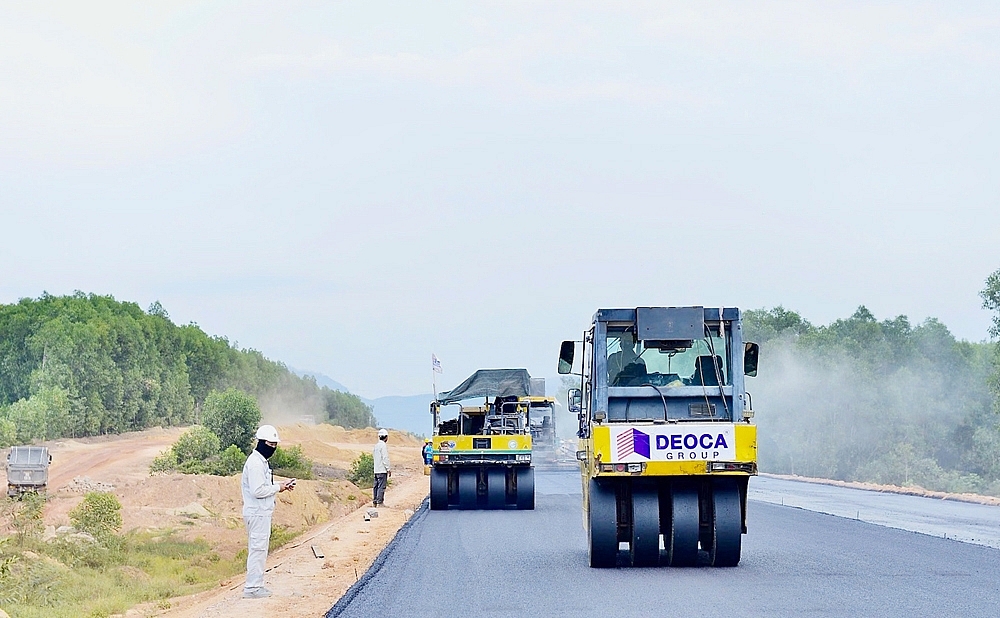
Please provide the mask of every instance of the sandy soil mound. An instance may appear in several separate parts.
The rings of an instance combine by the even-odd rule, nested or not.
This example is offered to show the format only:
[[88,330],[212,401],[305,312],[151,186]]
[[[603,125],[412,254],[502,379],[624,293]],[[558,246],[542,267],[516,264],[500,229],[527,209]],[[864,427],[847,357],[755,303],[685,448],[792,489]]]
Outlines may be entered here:
[[[204,475],[163,474],[150,475],[149,466],[157,455],[168,448],[187,428],[157,428],[142,432],[85,439],[52,441],[48,445],[53,456],[45,522],[51,534],[58,526],[69,525],[69,512],[80,502],[87,491],[112,491],[122,501],[123,530],[174,529],[191,538],[202,537],[216,545],[220,554],[234,554],[245,546],[239,475],[220,477]],[[344,479],[300,480],[295,491],[280,494],[273,523],[297,533],[349,513],[370,502],[370,490],[360,489]],[[297,424],[278,428],[284,446],[302,445],[304,453],[320,467],[346,470],[361,452],[369,452],[377,439],[375,429],[350,430],[326,424],[312,425]],[[390,455],[397,472],[419,474],[421,440],[405,432],[391,432]]]
[[[373,428],[348,430],[341,427],[327,424],[313,425],[297,424],[278,428],[283,444],[301,446],[306,455],[321,465],[328,465],[345,468],[362,452],[370,452],[377,439],[377,430]],[[418,456],[423,440],[407,432],[391,431],[389,441],[391,459],[394,453],[411,461],[414,455],[413,448]]]

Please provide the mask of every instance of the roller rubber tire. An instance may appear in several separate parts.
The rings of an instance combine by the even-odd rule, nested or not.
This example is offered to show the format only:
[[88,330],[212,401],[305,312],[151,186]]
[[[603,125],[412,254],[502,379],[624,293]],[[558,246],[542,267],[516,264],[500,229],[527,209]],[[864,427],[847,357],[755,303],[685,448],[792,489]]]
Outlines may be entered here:
[[[669,549],[669,545],[672,533],[672,496],[669,486],[659,488],[659,506],[660,530],[666,549]],[[664,554],[661,562],[664,566],[669,564],[668,556]]]
[[671,519],[671,533],[669,538],[665,539],[668,555],[668,561],[671,566],[693,566],[697,563],[699,534],[699,498],[697,489],[693,487],[678,486],[672,487]]
[[475,509],[477,506],[477,470],[473,469],[459,469],[457,475],[458,479],[459,508],[463,509]]
[[632,535],[630,541],[630,553],[632,565],[638,567],[658,566],[659,561],[659,535],[660,531],[659,510],[659,496],[655,487],[646,487],[637,483],[633,486],[632,495]]
[[534,477],[534,469],[530,467],[516,468],[517,481],[516,502],[518,510],[533,510],[535,502]]
[[431,510],[444,510],[448,508],[448,471],[433,467],[431,471],[430,486],[430,506]]
[[737,566],[740,560],[742,531],[742,508],[740,492],[737,484],[727,479],[716,479],[713,491],[714,520],[713,525],[713,541],[709,550],[711,565],[719,567],[732,567]]
[[588,538],[590,567],[596,568],[610,568],[615,567],[618,550],[617,527],[617,512],[616,493],[613,486],[600,484],[594,479],[590,479],[589,485]]
[[506,482],[506,471],[502,468],[492,468],[487,470],[487,503],[489,509],[503,509],[506,505],[506,495],[507,491]]

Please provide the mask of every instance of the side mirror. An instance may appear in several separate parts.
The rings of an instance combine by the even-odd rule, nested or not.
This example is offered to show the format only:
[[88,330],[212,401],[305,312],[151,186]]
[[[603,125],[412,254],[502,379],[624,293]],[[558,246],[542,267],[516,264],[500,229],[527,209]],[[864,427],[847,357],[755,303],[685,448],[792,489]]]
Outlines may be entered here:
[[582,393],[580,389],[575,388],[567,390],[567,408],[571,413],[579,415],[582,409]]
[[744,374],[751,377],[756,377],[758,368],[759,348],[758,344],[751,342],[745,342],[744,365]]
[[573,363],[575,354],[575,341],[563,341],[560,348],[558,367],[558,374],[568,374],[572,372]]

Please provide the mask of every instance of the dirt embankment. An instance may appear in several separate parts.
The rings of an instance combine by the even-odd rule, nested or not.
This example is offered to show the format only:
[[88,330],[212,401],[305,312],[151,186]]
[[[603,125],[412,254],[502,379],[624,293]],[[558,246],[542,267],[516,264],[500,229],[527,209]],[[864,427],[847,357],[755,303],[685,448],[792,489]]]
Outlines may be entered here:
[[[275,594],[270,599],[248,600],[242,598],[243,576],[222,582],[220,588],[188,597],[171,600],[172,608],[160,612],[150,606],[135,608],[133,616],[168,616],[172,618],[244,618],[248,612],[283,618],[313,618],[323,615],[366,570],[427,495],[428,485],[425,475],[402,471],[393,475],[395,482],[386,493],[385,506],[377,510],[378,517],[366,518],[369,508],[363,508],[324,525],[315,527],[285,547],[269,555],[265,584]],[[322,557],[317,557],[314,546]]]
[[[405,432],[391,432],[389,444],[394,474],[380,517],[364,522],[364,512],[371,503],[371,490],[358,488],[345,479],[348,468],[361,452],[369,452],[377,439],[375,429],[349,430],[329,425],[295,425],[278,428],[284,446],[300,445],[322,474],[320,479],[299,481],[295,491],[280,493],[273,523],[298,536],[291,544],[270,556],[267,582],[275,591],[276,599],[261,601],[274,616],[320,616],[368,566],[427,493],[427,481],[422,472],[421,440]],[[69,525],[69,513],[89,490],[113,491],[122,503],[123,530],[174,529],[187,538],[202,538],[210,542],[221,557],[233,557],[246,547],[239,474],[229,477],[174,474],[149,475],[149,465],[157,455],[169,447],[186,429],[170,428],[99,438],[58,440],[47,444],[54,459],[50,470],[49,498],[44,517],[50,536],[58,526]],[[241,616],[247,609],[239,598],[242,576],[211,591],[171,602],[170,616]],[[139,607],[128,612],[132,617],[163,614],[163,609]],[[326,558],[314,558],[310,545],[320,544]]]

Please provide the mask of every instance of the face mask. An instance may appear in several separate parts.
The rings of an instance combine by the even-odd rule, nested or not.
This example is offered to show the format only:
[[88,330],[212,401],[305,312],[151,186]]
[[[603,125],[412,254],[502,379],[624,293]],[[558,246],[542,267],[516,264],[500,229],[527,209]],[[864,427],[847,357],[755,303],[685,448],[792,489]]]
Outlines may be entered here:
[[256,445],[255,450],[257,451],[266,459],[270,458],[274,453],[277,447],[269,446],[264,440],[259,440]]

